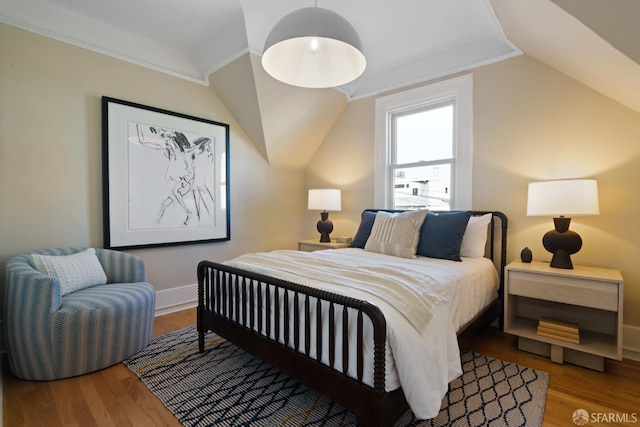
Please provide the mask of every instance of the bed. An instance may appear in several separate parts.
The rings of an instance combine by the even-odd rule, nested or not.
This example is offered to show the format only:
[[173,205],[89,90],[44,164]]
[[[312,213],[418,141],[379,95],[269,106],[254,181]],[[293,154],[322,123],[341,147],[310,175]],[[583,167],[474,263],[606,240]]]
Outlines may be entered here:
[[[204,352],[204,336],[211,330],[352,412],[363,426],[391,425],[411,407],[418,418],[430,418],[436,415],[449,382],[461,373],[457,335],[482,328],[499,318],[502,304],[503,273],[506,262],[507,218],[501,212],[469,211],[436,214],[424,211],[424,217],[418,222],[415,211],[364,210],[362,221],[350,248],[312,252],[280,251],[243,255],[221,264],[203,260],[198,266],[198,299],[197,322],[200,350]],[[409,216],[417,234],[404,233],[415,254],[403,253],[405,246],[377,241],[384,220],[408,222]],[[467,216],[462,229],[459,220],[452,218]],[[425,246],[426,236],[434,243]]]

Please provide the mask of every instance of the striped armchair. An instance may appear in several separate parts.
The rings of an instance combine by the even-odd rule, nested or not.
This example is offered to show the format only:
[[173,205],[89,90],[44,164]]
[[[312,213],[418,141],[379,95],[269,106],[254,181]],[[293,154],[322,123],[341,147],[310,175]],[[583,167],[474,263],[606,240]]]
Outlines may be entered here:
[[[107,249],[95,249],[96,255],[106,274],[108,284],[89,287],[62,296],[59,280],[38,271],[34,266],[32,254],[24,254],[13,257],[7,262],[3,312],[4,318],[3,322],[10,369],[15,376],[27,380],[51,380],[71,377],[99,370],[118,363],[143,349],[151,339],[155,306],[155,289],[147,281],[143,260],[132,255]],[[67,255],[82,251],[87,248],[62,248],[33,252],[44,255]]]

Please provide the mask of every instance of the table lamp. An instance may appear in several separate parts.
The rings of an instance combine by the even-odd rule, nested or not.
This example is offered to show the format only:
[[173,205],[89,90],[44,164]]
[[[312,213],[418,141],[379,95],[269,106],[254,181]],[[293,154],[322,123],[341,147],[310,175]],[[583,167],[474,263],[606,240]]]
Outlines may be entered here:
[[321,210],[321,219],[317,224],[317,230],[321,235],[320,242],[331,242],[329,235],[333,229],[333,223],[328,219],[329,215],[329,211],[341,211],[341,191],[337,189],[310,189],[308,193],[308,210]]
[[543,245],[545,249],[553,254],[550,266],[555,268],[574,269],[570,256],[578,252],[582,246],[582,240],[580,236],[569,229],[571,216],[599,215],[599,207],[597,181],[590,179],[572,179],[535,182],[529,183],[528,190],[527,216],[553,216],[555,229],[546,233],[543,238]]

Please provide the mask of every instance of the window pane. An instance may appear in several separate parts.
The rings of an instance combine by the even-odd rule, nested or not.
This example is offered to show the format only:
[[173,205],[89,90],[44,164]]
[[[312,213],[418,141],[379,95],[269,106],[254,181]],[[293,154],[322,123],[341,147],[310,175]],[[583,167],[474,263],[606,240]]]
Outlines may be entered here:
[[420,167],[395,169],[394,174],[394,209],[407,209],[428,208],[436,210],[450,210],[451,190],[451,165],[447,163],[443,164]]
[[453,104],[441,107],[404,115],[395,116],[396,142],[396,164],[402,164],[453,158]]

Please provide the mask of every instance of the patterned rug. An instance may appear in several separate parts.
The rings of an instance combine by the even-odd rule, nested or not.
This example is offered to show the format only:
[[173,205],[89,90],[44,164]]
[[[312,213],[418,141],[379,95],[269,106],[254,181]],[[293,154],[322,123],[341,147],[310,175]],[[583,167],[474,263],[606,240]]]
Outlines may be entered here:
[[[355,417],[343,408],[293,380],[213,333],[207,334],[205,354],[198,353],[197,330],[192,326],[154,338],[144,350],[124,362],[185,426],[358,426]],[[549,374],[471,352],[463,352],[462,357],[464,374],[450,384],[449,392],[443,400],[439,415],[431,420],[416,420],[410,410],[397,422],[395,426],[540,426],[543,418]]]

